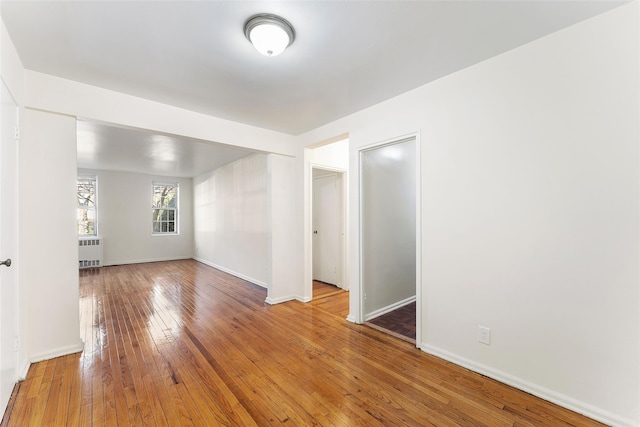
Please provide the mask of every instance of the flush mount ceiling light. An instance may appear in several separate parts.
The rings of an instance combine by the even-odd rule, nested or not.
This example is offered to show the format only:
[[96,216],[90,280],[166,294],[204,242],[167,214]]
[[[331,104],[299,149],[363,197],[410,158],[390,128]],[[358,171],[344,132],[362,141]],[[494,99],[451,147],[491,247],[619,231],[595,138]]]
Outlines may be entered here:
[[259,14],[251,17],[245,22],[244,31],[246,37],[261,54],[268,56],[276,56],[283,52],[289,45],[293,43],[295,36],[295,32],[291,24],[284,19],[276,15],[268,14]]

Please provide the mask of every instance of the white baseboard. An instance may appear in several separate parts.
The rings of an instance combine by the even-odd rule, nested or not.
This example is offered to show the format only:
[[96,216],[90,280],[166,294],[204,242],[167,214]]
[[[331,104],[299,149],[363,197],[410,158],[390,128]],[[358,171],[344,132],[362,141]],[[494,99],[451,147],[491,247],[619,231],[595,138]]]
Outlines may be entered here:
[[266,302],[271,305],[273,305],[278,304],[298,299],[294,296],[286,296],[282,297],[276,298],[267,297],[265,301]]
[[404,306],[412,303],[416,301],[416,295],[405,299],[392,304],[369,313],[365,314],[364,319],[366,321],[380,316],[395,310]]
[[194,257],[193,259],[204,264],[234,276],[254,284],[262,287],[268,290],[268,285],[261,281],[255,279],[234,271],[221,266],[198,257]]
[[492,368],[425,343],[421,343],[420,348],[422,351],[496,380],[578,413],[611,426],[620,427],[636,427],[639,425],[632,420],[614,414],[602,409],[538,385],[496,369]]
[[31,364],[29,360],[25,359],[18,365],[16,373],[17,373],[17,381],[21,381],[25,379],[27,375],[29,368]]
[[82,352],[84,348],[84,343],[81,339],[79,342],[75,344],[68,346],[62,347],[41,353],[30,356],[29,359],[30,363],[34,363],[59,357],[80,352]]
[[357,323],[356,320],[355,316],[354,316],[351,314],[349,314],[346,319],[349,322],[353,323]]

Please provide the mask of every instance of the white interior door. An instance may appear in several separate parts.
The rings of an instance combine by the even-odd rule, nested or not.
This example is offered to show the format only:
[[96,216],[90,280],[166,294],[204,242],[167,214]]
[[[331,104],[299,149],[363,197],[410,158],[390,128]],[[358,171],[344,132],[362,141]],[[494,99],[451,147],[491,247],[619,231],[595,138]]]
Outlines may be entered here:
[[342,223],[341,196],[341,187],[337,173],[332,173],[313,179],[313,279],[338,286],[342,286],[339,279],[341,270],[340,262],[341,258]]
[[[16,104],[3,81],[0,95],[1,105],[0,158],[0,261],[5,262],[0,267],[0,414],[4,412],[13,388],[17,380],[17,360],[15,342],[17,335],[17,283],[15,259],[17,251],[17,146],[15,131],[18,117]],[[10,267],[5,264],[7,259],[13,259]]]

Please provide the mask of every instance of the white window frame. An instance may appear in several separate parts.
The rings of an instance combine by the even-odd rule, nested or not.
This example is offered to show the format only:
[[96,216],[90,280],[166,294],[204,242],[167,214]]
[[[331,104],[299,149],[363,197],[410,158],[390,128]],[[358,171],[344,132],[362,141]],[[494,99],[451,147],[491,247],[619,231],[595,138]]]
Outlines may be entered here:
[[94,237],[98,237],[98,179],[97,175],[77,175],[77,185],[80,180],[88,180],[93,181],[94,193],[94,202],[93,207],[87,206],[86,207],[82,206],[78,203],[77,208],[78,210],[85,209],[89,211],[93,211],[94,225],[94,233],[81,234],[79,228],[79,223],[77,224],[78,230],[78,237],[81,238],[88,237],[86,238]]
[[[151,228],[153,236],[178,235],[179,233],[179,207],[180,195],[179,182],[152,181],[151,203],[152,213],[152,219]],[[154,207],[154,200],[157,186],[171,186],[175,187],[176,193],[176,200],[175,207],[161,207],[163,208]],[[156,224],[155,217],[155,212],[158,210],[172,211],[173,215],[174,231],[163,231],[161,230],[157,231],[155,225]],[[167,222],[168,225],[171,222]]]

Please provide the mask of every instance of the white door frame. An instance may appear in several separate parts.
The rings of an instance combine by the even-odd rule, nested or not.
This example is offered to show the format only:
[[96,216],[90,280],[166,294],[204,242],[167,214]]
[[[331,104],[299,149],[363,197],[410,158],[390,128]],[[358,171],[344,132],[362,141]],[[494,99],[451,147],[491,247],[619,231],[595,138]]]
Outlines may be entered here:
[[342,289],[349,290],[349,274],[348,255],[349,251],[348,234],[348,171],[344,169],[331,167],[315,163],[308,161],[305,176],[308,184],[306,194],[307,194],[305,206],[305,232],[304,243],[305,247],[304,254],[304,276],[305,280],[304,287],[304,302],[312,301],[313,295],[313,279],[312,275],[313,255],[312,233],[313,215],[313,169],[320,169],[338,173],[342,175],[342,203],[343,235],[342,244],[343,248],[342,255],[342,271],[341,276]]
[[362,157],[364,152],[374,149],[398,143],[410,139],[415,138],[416,144],[416,154],[415,158],[416,164],[416,347],[421,349],[422,335],[422,251],[422,219],[421,215],[422,209],[421,186],[421,145],[419,132],[403,135],[357,148],[357,156],[358,166],[357,170],[358,210],[357,216],[358,224],[357,233],[358,251],[357,255],[358,259],[358,294],[349,300],[352,305],[357,304],[357,307],[352,307],[351,312],[356,314],[359,318],[353,319],[357,323],[364,323],[364,305],[363,301],[364,293],[362,278],[362,217],[363,213],[362,204],[363,200],[362,195]]

